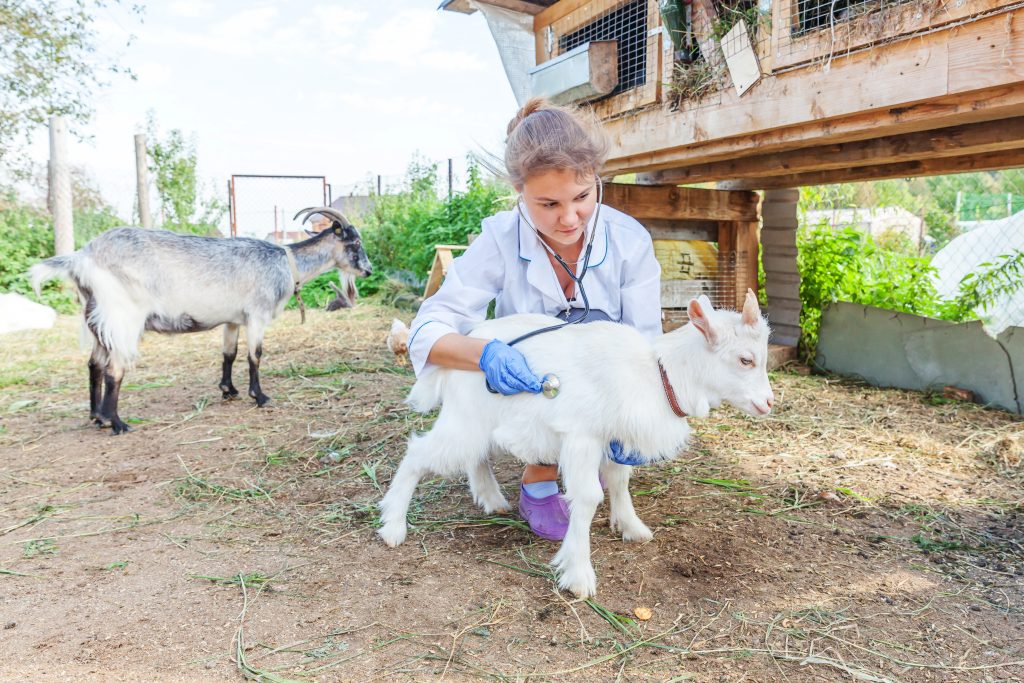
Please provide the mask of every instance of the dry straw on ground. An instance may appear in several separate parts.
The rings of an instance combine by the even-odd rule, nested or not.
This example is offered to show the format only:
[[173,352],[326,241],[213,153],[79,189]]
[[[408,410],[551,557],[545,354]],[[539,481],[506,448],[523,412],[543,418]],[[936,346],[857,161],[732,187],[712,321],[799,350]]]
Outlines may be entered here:
[[[579,602],[555,591],[548,563],[556,546],[532,537],[515,516],[486,516],[474,507],[462,483],[435,478],[423,483],[410,511],[411,538],[401,549],[387,550],[373,535],[378,502],[411,430],[425,428],[432,418],[411,413],[401,402],[414,378],[387,353],[384,342],[394,311],[365,304],[341,313],[312,312],[305,326],[289,311],[267,333],[263,386],[274,402],[260,410],[247,400],[223,401],[218,393],[219,334],[148,338],[122,393],[123,412],[135,431],[116,438],[87,424],[86,371],[74,320],[62,319],[55,330],[6,336],[0,348],[0,668],[2,680],[317,680],[526,679],[694,681],[1010,681],[1024,678],[1022,642],[1024,567],[1020,417],[974,405],[791,371],[774,375],[777,411],[760,421],[727,410],[693,422],[699,438],[677,462],[636,470],[632,487],[639,513],[656,533],[648,546],[625,545],[608,530],[605,507],[595,522],[593,557],[601,581],[597,599]],[[512,497],[520,467],[501,460],[498,477]]]

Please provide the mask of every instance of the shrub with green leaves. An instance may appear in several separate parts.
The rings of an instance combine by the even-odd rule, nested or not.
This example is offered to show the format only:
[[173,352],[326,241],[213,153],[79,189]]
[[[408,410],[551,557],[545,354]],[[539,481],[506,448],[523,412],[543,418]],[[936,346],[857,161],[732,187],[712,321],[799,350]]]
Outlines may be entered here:
[[469,235],[480,233],[481,220],[509,205],[510,191],[496,182],[485,180],[475,164],[470,164],[466,190],[455,193],[447,199],[437,196],[437,165],[413,161],[408,170],[405,190],[376,197],[374,208],[365,216],[362,228],[364,245],[375,271],[373,276],[358,281],[361,295],[371,295],[383,289],[393,289],[394,285],[385,285],[390,279],[406,284],[409,289],[422,289],[434,258],[434,247],[440,244],[467,245]]
[[27,205],[12,203],[0,210],[0,292],[15,292],[66,313],[76,309],[76,300],[71,290],[56,280],[44,284],[40,298],[35,295],[27,277],[27,270],[40,260],[54,256],[54,231],[51,218],[46,212]]
[[932,316],[938,313],[937,294],[931,279],[934,271],[925,257],[914,256],[879,247],[871,237],[852,228],[836,229],[823,225],[800,230],[797,237],[798,267],[801,279],[800,292],[802,306],[800,352],[806,358],[812,358],[816,349],[822,309],[831,303],[840,300],[924,316]]

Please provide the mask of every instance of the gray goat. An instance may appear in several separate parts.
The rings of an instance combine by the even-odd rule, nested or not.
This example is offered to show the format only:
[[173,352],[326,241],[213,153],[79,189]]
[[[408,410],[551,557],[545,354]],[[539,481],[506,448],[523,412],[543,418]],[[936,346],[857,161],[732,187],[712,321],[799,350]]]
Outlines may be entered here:
[[98,425],[110,424],[114,435],[130,430],[117,414],[119,391],[125,370],[133,365],[144,330],[173,334],[208,330],[224,324],[222,379],[219,386],[225,399],[239,395],[231,380],[231,369],[236,357],[239,327],[246,326],[249,368],[249,395],[261,407],[270,399],[260,390],[259,369],[265,328],[304,283],[333,268],[358,276],[368,276],[372,269],[357,230],[342,214],[328,207],[310,207],[295,216],[321,214],[332,219],[331,227],[302,242],[281,246],[259,239],[240,237],[228,239],[193,236],[158,230],[122,227],[101,234],[74,254],[47,259],[29,269],[34,288],[58,276],[75,283],[83,306],[84,334],[93,342],[89,363],[90,413]]

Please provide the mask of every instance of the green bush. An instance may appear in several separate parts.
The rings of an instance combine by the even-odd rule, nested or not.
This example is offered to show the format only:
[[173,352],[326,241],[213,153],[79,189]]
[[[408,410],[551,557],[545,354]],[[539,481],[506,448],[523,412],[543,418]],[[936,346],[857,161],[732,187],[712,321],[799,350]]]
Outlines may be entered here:
[[53,226],[50,216],[45,212],[26,205],[13,203],[0,210],[0,292],[15,292],[66,313],[76,309],[76,299],[70,288],[62,285],[60,281],[52,281],[44,285],[40,297],[35,295],[27,277],[27,272],[30,267],[41,260],[53,256],[55,247]]
[[404,285],[407,290],[421,292],[433,261],[435,245],[444,244],[460,245],[467,244],[469,235],[479,233],[482,220],[509,204],[509,190],[495,182],[483,179],[477,165],[470,163],[466,191],[455,193],[447,199],[437,196],[437,165],[415,161],[409,166],[405,190],[376,197],[373,209],[365,216],[362,228],[364,245],[374,268],[374,275],[358,281],[360,295],[385,294],[392,297],[400,295],[394,291]]
[[871,237],[851,228],[835,230],[826,225],[803,229],[797,233],[797,259],[800,276],[801,318],[800,353],[806,359],[813,358],[816,349],[822,309],[831,303],[840,300],[924,316],[935,316],[939,310],[936,290],[930,279],[934,272],[927,259],[880,247]]

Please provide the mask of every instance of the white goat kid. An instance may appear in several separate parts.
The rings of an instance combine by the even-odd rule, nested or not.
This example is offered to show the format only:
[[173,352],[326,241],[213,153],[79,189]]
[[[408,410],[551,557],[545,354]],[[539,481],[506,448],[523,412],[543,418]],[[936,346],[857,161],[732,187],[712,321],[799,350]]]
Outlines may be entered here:
[[[488,393],[481,373],[447,369],[432,370],[417,381],[406,402],[423,413],[441,405],[439,416],[429,433],[410,436],[407,452],[381,502],[382,526],[377,533],[391,547],[406,539],[408,506],[419,480],[429,472],[452,477],[466,472],[474,501],[490,514],[510,507],[494,477],[489,458],[492,452],[508,452],[527,464],[558,464],[570,509],[569,529],[552,563],[559,576],[558,586],[584,598],[596,594],[596,576],[590,560],[590,524],[603,495],[599,477],[603,477],[609,493],[611,527],[621,532],[625,541],[649,541],[653,532],[636,516],[628,489],[631,468],[611,461],[607,454],[610,441],[619,440],[625,452],[638,452],[646,463],[674,458],[686,448],[690,429],[684,416],[702,417],[724,401],[753,416],[769,413],[774,399],[766,372],[768,329],[752,292],[748,292],[742,314],[714,310],[706,296],[689,302],[690,324],[650,342],[629,326],[606,322],[569,326],[557,332],[533,337],[517,345],[536,373],[554,372],[561,380],[561,391],[553,401],[532,393],[504,396]],[[472,331],[471,337],[506,339],[557,322],[546,316],[518,315],[485,322]],[[673,397],[682,415],[670,406]]]

